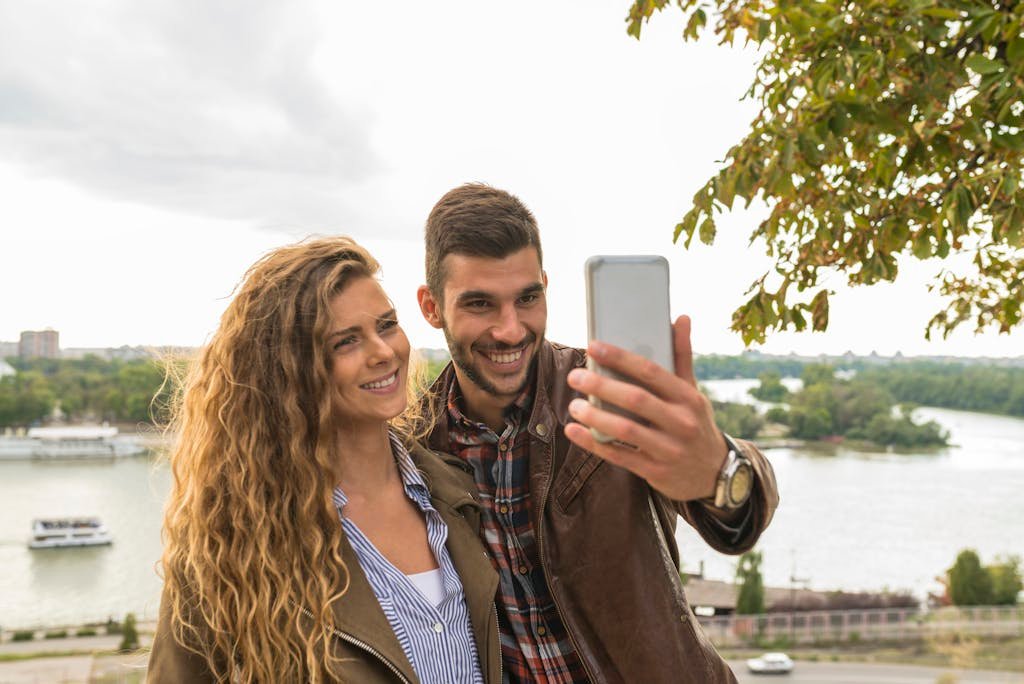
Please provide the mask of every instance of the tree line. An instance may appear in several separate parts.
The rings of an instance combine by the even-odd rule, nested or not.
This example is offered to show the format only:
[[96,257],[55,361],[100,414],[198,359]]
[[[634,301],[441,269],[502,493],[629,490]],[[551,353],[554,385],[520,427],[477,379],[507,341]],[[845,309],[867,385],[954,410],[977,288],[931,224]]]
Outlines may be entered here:
[[[1024,367],[1017,367],[922,360],[880,364],[861,359],[830,363],[834,372],[852,371],[859,380],[886,390],[896,402],[1024,417]],[[756,359],[743,356],[712,356],[696,357],[694,364],[695,374],[700,380],[746,378],[761,378],[766,375],[780,377],[801,377],[806,367],[821,364],[794,359]],[[765,401],[784,401],[785,388],[773,381],[776,386],[762,390],[767,394],[755,396]]]
[[166,363],[153,359],[127,360],[105,360],[93,355],[80,359],[44,359],[24,360],[12,358],[7,361],[17,370],[16,374],[0,379],[0,427],[24,427],[39,423],[52,414],[56,407],[71,420],[102,420],[114,422],[161,422],[166,419],[166,410],[172,389],[165,381]]
[[[749,615],[770,612],[789,612],[835,610],[858,610],[892,608],[918,608],[918,600],[908,591],[872,593],[835,591],[812,593],[794,593],[792,598],[780,599],[768,605],[761,570],[763,555],[756,550],[742,554],[737,564],[735,583],[738,587],[736,613]],[[977,553],[970,548],[959,553],[953,565],[944,573],[945,594],[930,597],[943,605],[971,606],[994,605],[1017,605],[1020,592],[1024,589],[1021,571],[1021,560],[1018,556],[999,557],[991,564],[983,566]]]
[[767,412],[765,419],[788,426],[790,435],[797,438],[814,440],[840,438],[902,448],[945,445],[949,435],[934,421],[918,423],[912,418],[910,408],[904,405],[895,411],[896,399],[883,385],[862,374],[843,379],[837,376],[831,365],[806,365],[801,376],[804,388],[790,395],[775,372],[761,375],[761,384],[750,393],[767,401],[788,401],[788,408],[774,407]]

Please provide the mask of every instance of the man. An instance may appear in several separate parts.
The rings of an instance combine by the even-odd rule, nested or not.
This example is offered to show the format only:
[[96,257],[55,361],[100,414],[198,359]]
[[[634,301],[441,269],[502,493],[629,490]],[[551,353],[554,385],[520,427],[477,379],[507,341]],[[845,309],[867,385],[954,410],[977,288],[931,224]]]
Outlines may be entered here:
[[[597,363],[635,378],[642,386],[614,381],[585,370],[585,352],[545,341],[547,279],[537,227],[531,212],[511,194],[482,184],[467,184],[448,192],[432,209],[425,228],[427,284],[417,292],[426,321],[444,331],[453,362],[442,372],[426,398],[435,423],[428,439],[431,447],[460,456],[475,478],[483,511],[482,535],[500,578],[498,612],[503,661],[511,682],[734,682],[735,678],[705,636],[687,604],[679,576],[674,530],[679,513],[717,550],[735,554],[751,548],[770,521],[778,500],[772,467],[752,445],[725,437],[715,426],[710,402],[698,392],[693,375],[689,319],[682,317],[674,323],[675,373],[611,345],[591,344],[588,351]],[[649,427],[598,409],[580,397],[588,393],[627,408],[648,421]],[[620,442],[600,444],[590,435],[591,426]]]

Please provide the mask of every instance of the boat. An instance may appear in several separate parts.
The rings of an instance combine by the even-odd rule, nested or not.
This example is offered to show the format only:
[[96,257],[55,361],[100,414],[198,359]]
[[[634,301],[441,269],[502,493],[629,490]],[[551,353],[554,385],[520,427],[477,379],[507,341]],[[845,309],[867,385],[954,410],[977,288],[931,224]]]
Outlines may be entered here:
[[110,545],[113,540],[106,526],[96,517],[77,517],[75,518],[57,518],[37,519],[33,520],[32,536],[28,544],[29,548],[38,549],[89,546]]
[[78,425],[74,426],[40,427],[30,428],[25,436],[0,436],[0,460],[90,459],[134,456],[146,452],[145,448],[130,437],[119,435],[117,426]]

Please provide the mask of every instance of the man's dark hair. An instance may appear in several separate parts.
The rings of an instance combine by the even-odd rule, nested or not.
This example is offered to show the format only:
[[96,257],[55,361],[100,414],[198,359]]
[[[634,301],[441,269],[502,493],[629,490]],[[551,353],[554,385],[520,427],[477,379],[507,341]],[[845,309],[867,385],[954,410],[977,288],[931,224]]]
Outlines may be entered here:
[[443,265],[444,258],[451,253],[476,257],[503,258],[526,247],[535,247],[541,265],[542,257],[538,228],[533,214],[517,197],[505,191],[480,183],[468,183],[451,190],[436,203],[428,217],[425,230],[426,276],[428,289],[440,303],[443,299],[443,287],[446,277]]

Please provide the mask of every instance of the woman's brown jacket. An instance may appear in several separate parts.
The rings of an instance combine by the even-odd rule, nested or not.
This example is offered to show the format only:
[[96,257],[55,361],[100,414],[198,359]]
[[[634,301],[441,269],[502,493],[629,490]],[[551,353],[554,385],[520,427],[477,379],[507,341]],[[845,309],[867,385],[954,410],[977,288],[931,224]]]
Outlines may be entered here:
[[[498,578],[478,537],[480,510],[472,494],[475,488],[472,478],[463,471],[454,457],[429,451],[419,446],[410,449],[410,454],[428,483],[432,504],[448,526],[447,548],[462,581],[482,671],[487,684],[499,684],[501,679],[501,659],[494,601],[498,584]],[[342,556],[351,574],[351,585],[334,607],[333,644],[337,656],[344,659],[342,673],[343,681],[364,684],[401,682],[415,684],[420,683],[392,630],[362,570],[352,547],[345,540]],[[161,606],[159,620],[150,658],[147,681],[161,683],[195,683],[215,681],[204,660],[177,643],[172,634],[169,607],[164,600]]]

